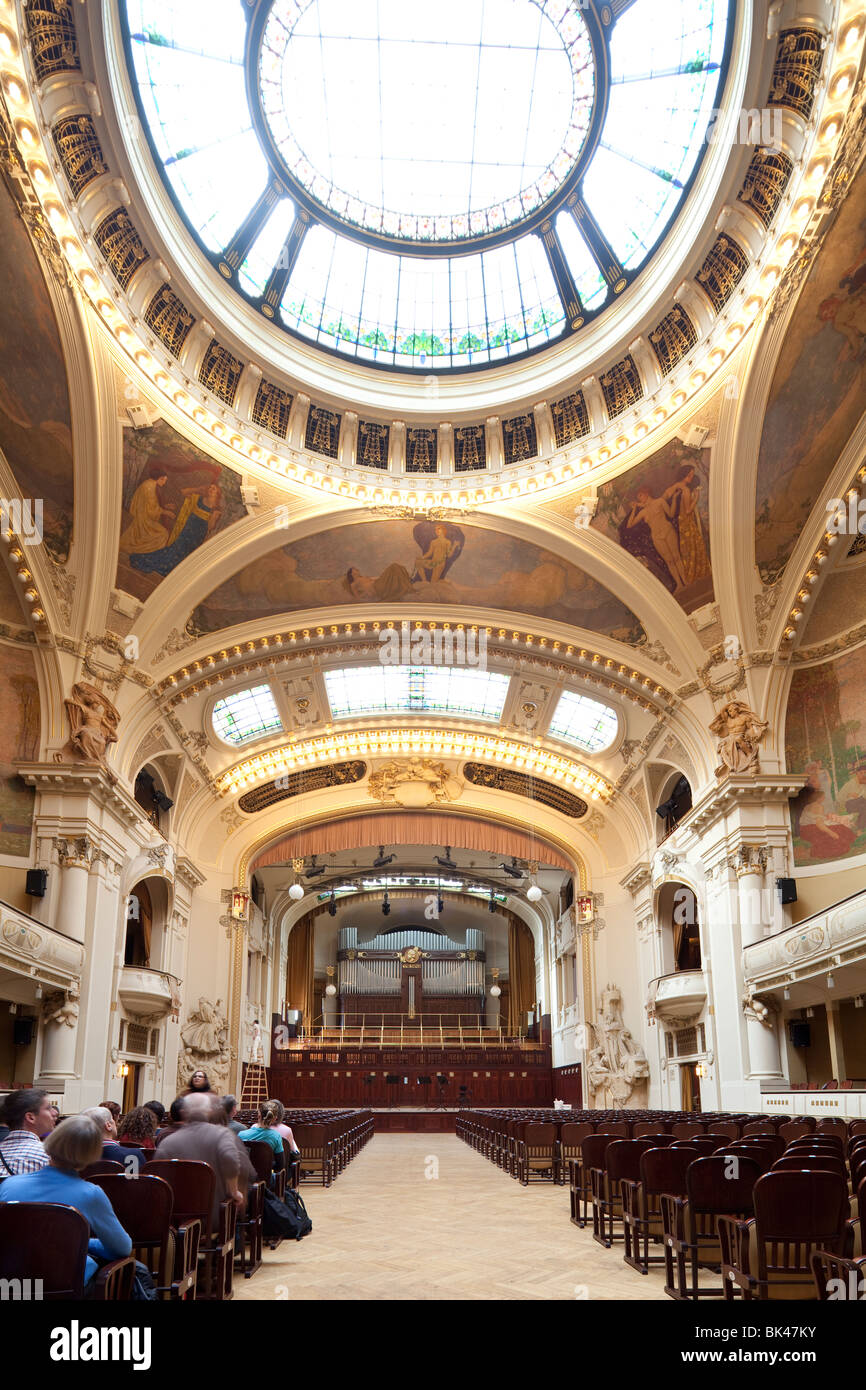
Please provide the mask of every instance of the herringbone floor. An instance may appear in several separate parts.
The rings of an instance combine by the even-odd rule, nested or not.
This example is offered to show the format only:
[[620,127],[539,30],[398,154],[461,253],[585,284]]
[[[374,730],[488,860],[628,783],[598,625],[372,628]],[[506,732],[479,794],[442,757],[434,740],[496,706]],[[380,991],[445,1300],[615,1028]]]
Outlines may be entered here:
[[645,1278],[623,1263],[621,1244],[607,1251],[570,1222],[568,1189],[543,1182],[524,1188],[451,1134],[383,1134],[372,1139],[328,1190],[307,1184],[301,1188],[314,1231],[301,1242],[283,1242],[276,1251],[265,1251],[263,1267],[249,1280],[234,1278],[236,1299],[387,1300],[605,1300],[664,1298],[662,1273],[657,1267]]

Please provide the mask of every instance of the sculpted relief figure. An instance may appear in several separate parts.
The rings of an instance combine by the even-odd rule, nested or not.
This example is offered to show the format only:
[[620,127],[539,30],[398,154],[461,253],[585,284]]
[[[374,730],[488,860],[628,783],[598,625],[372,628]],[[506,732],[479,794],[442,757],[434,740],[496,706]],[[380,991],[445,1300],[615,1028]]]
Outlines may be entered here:
[[728,772],[740,774],[758,769],[758,747],[770,724],[761,720],[743,701],[728,701],[708,727],[719,737],[718,750],[721,765],[715,770],[717,778]]
[[462,784],[447,768],[443,763],[420,757],[411,757],[406,759],[395,759],[383,765],[370,776],[368,785],[371,796],[386,804],[390,803],[408,807],[422,807],[433,804],[458,799],[462,792]]
[[186,1087],[193,1072],[199,1068],[205,1070],[215,1090],[227,1083],[230,1064],[230,1056],[228,1044],[228,1023],[219,998],[214,1005],[205,997],[199,997],[197,1009],[190,1012],[188,1019],[180,1030],[181,1046],[178,1058],[178,1084],[180,1089]]
[[643,1049],[624,1025],[621,993],[616,986],[608,985],[602,995],[599,1010],[599,1022],[595,1027],[596,1046],[587,1056],[587,1077],[592,1093],[605,1092],[616,1105],[626,1105],[636,1087],[649,1078],[649,1064]]
[[117,731],[120,715],[113,703],[96,687],[86,682],[80,682],[73,685],[71,697],[64,701],[70,727],[70,737],[59,757],[106,764],[108,745],[117,742]]

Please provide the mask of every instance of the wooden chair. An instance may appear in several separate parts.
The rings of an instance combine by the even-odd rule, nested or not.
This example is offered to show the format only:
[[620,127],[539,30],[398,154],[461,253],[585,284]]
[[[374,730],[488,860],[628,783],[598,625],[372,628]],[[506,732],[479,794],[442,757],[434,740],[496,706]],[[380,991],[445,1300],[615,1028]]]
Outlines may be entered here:
[[303,1124],[293,1124],[292,1129],[301,1154],[298,1166],[299,1181],[303,1182],[305,1175],[310,1174],[321,1179],[322,1187],[330,1187],[333,1175],[333,1161],[330,1143],[323,1125]]
[[624,1261],[643,1274],[648,1274],[650,1263],[663,1263],[666,1255],[649,1256],[649,1241],[660,1242],[663,1236],[661,1200],[663,1194],[685,1196],[687,1167],[699,1156],[697,1151],[669,1146],[664,1148],[653,1147],[640,1155],[640,1181],[622,1180],[622,1203],[624,1246]]
[[584,1139],[594,1132],[594,1125],[590,1122],[577,1123],[573,1122],[566,1122],[560,1130],[559,1175],[560,1183],[564,1184],[569,1162],[579,1162],[581,1154],[581,1146]]
[[714,1121],[712,1124],[712,1133],[726,1136],[728,1141],[737,1141],[741,1136],[742,1127],[740,1123],[735,1121],[726,1121],[718,1122]]
[[132,1240],[134,1258],[147,1265],[153,1276],[159,1298],[166,1299],[195,1299],[201,1224],[197,1220],[179,1228],[172,1225],[174,1197],[171,1186],[163,1179],[149,1172],[133,1178],[114,1173],[94,1175],[91,1181],[105,1192],[119,1221]]
[[753,1189],[761,1174],[761,1167],[750,1157],[734,1154],[731,1150],[695,1160],[688,1166],[685,1197],[662,1194],[661,1202],[665,1263],[665,1293],[677,1300],[697,1300],[703,1297],[721,1297],[724,1292],[722,1285],[700,1287],[700,1271],[719,1268],[721,1260],[717,1223],[720,1215],[744,1219],[753,1213]]
[[587,1223],[590,1198],[592,1187],[591,1174],[594,1169],[603,1167],[606,1150],[610,1143],[614,1142],[614,1136],[595,1133],[585,1137],[581,1145],[581,1156],[579,1161],[569,1163],[571,1210],[571,1221],[582,1229]]
[[559,1172],[558,1127],[555,1123],[530,1123],[523,1126],[523,1133],[516,1146],[518,1175],[520,1183],[525,1186],[532,1180],[558,1182]]
[[122,1164],[116,1161],[110,1160],[100,1159],[89,1165],[81,1171],[80,1176],[87,1181],[97,1175],[116,1174],[124,1175],[124,1168]]
[[216,1175],[208,1163],[195,1160],[175,1159],[154,1159],[148,1166],[148,1174],[165,1179],[174,1193],[173,1219],[177,1226],[187,1226],[198,1220],[201,1227],[199,1250],[199,1270],[195,1296],[197,1300],[225,1301],[232,1298],[234,1242],[236,1223],[236,1206],[229,1198],[219,1205],[216,1227],[212,1229],[211,1215],[216,1187]]
[[613,1139],[605,1151],[604,1166],[591,1169],[590,1173],[593,1216],[593,1238],[606,1248],[611,1248],[615,1239],[624,1239],[624,1235],[615,1234],[615,1224],[623,1221],[622,1186],[626,1180],[637,1181],[640,1176],[640,1161],[642,1154],[653,1147],[652,1139]]
[[787,1145],[797,1139],[807,1136],[815,1130],[815,1121],[810,1118],[792,1120],[781,1126],[778,1133]]
[[720,1148],[725,1147],[729,1141],[721,1136],[712,1136],[701,1133],[686,1139],[675,1140],[671,1146],[675,1149],[685,1147],[694,1151],[696,1157],[709,1156]]
[[745,1300],[804,1300],[816,1295],[810,1257],[818,1250],[844,1256],[849,1208],[847,1185],[841,1176],[818,1170],[809,1172],[772,1172],[763,1175],[754,1186],[754,1218],[744,1221],[721,1216],[718,1223],[722,1255],[722,1274],[726,1300],[733,1300],[738,1289]]
[[812,1254],[811,1265],[818,1301],[862,1301],[866,1295],[866,1256],[850,1259],[821,1250]]
[[785,1154],[774,1163],[770,1171],[774,1172],[785,1171],[807,1171],[816,1170],[833,1172],[843,1177],[847,1182],[847,1170],[844,1160],[829,1151],[813,1153]]
[[[274,1152],[270,1145],[260,1141],[243,1141],[258,1180],[250,1185],[246,1210],[243,1219],[238,1218],[237,1227],[243,1242],[239,1251],[241,1271],[248,1279],[262,1263],[264,1205],[265,1201],[264,1192],[269,1188],[282,1200],[285,1193],[286,1169],[274,1173]],[[276,1249],[282,1238],[269,1238],[267,1242],[270,1249]]]
[[695,1121],[673,1123],[671,1131],[675,1140],[688,1140],[694,1137],[703,1136],[705,1132],[705,1127],[704,1123]]
[[131,1298],[135,1267],[132,1256],[110,1262],[100,1268],[89,1282],[85,1283],[86,1265],[91,1229],[86,1218],[74,1208],[54,1203],[9,1202],[0,1205],[0,1279],[20,1281],[22,1287],[33,1299],[51,1301],[93,1299],[99,1301],[125,1301]]

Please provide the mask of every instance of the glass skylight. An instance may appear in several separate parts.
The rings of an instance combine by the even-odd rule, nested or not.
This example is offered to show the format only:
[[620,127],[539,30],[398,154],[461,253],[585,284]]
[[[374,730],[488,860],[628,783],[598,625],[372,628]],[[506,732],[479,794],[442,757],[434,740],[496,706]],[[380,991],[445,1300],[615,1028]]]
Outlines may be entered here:
[[282,730],[284,726],[275,702],[270,686],[266,684],[232,694],[217,701],[213,708],[212,717],[213,726],[218,736],[233,745],[238,745]]
[[500,720],[510,679],[506,674],[459,667],[419,667],[378,665],[326,671],[324,677],[332,718],[393,712],[413,713],[418,712],[460,714],[479,719]]
[[572,691],[566,691],[561,695],[549,727],[550,734],[578,746],[587,752],[596,752],[608,747],[614,740],[618,727],[617,713],[613,708]]
[[[429,371],[476,367],[540,348],[571,330],[562,301],[572,296],[559,268],[568,268],[587,317],[601,312],[646,261],[679,208],[702,156],[722,87],[731,0],[635,0],[607,27],[574,0],[438,0],[434,6],[397,0],[273,0],[247,46],[247,21],[257,22],[262,9],[232,0],[123,0],[134,89],[168,188],[210,258],[220,261],[242,227],[234,286],[255,304],[282,298],[274,323],[327,349],[383,366]],[[545,247],[538,232],[548,216],[562,257]],[[273,206],[261,196],[277,182],[288,191]]]

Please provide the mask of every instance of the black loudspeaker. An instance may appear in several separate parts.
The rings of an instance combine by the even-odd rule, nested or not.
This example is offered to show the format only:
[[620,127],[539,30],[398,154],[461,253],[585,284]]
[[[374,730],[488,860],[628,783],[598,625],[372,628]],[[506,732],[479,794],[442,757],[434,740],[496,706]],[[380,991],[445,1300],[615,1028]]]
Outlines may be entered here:
[[797,899],[796,881],[791,878],[776,878],[776,887],[780,895],[780,900],[782,905],[795,903]]
[[789,1024],[789,1034],[792,1045],[795,1049],[800,1049],[809,1048],[811,1044],[811,1027],[809,1023],[800,1021],[791,1021]]
[[46,892],[48,875],[46,869],[31,869],[26,871],[26,892],[29,896],[38,897],[44,897]]
[[13,1025],[13,1042],[15,1046],[26,1047],[32,1043],[35,1020],[31,1017],[23,1017],[21,1018],[16,1018]]

